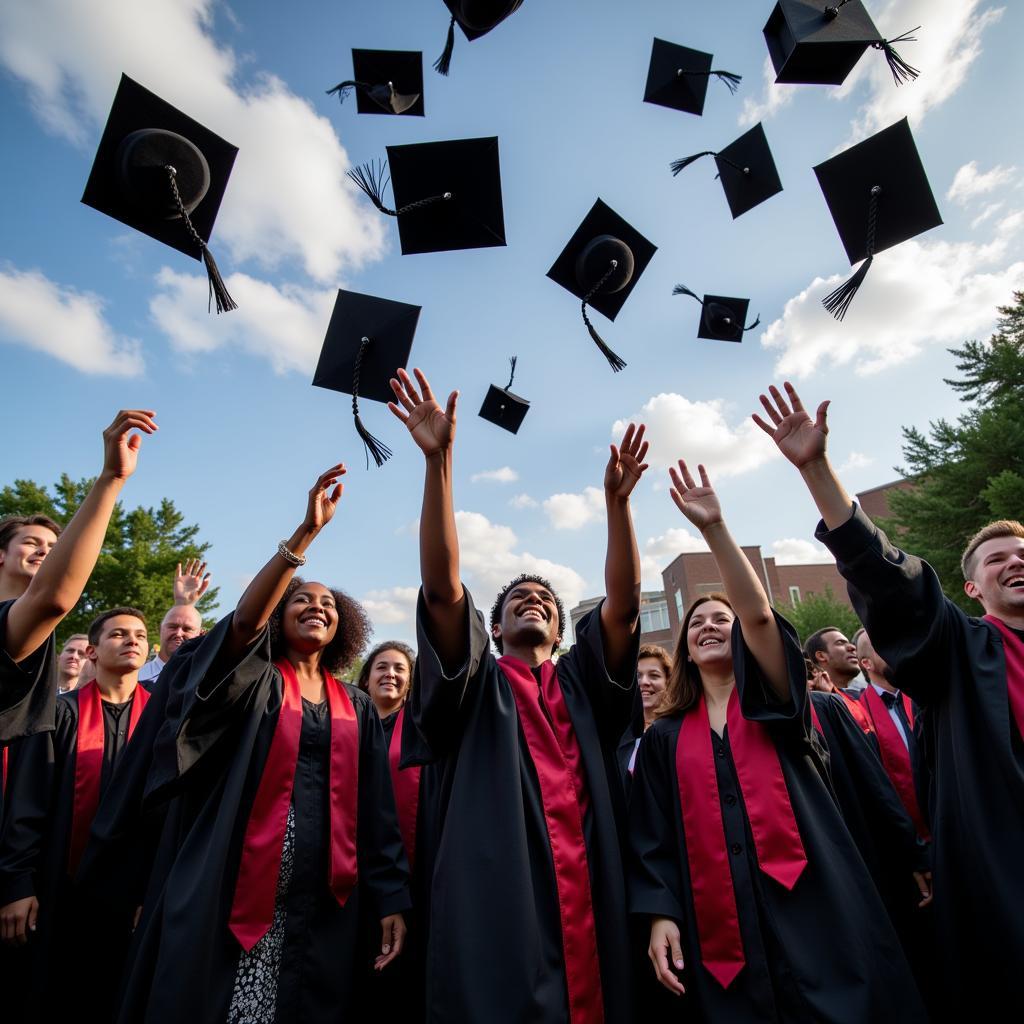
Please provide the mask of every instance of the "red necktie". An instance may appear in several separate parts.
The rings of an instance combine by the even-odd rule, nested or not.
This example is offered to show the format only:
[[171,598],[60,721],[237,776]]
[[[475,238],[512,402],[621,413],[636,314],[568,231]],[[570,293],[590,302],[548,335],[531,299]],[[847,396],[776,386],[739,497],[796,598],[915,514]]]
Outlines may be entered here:
[[414,865],[421,768],[417,765],[401,771],[399,767],[401,757],[401,742],[405,705],[398,712],[394,725],[389,746],[389,765],[400,829],[410,867]]

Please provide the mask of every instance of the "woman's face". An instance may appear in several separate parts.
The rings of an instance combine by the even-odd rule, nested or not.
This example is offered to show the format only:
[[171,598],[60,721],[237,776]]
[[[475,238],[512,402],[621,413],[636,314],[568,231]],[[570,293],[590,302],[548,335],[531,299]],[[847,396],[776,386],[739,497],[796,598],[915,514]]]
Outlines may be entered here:
[[404,653],[395,649],[385,649],[377,654],[370,666],[367,686],[369,695],[377,708],[380,715],[384,717],[398,709],[404,701],[408,693],[411,680],[409,661]]
[[285,606],[282,619],[282,633],[286,647],[300,653],[310,653],[323,650],[334,639],[338,625],[338,612],[334,597],[327,587],[319,583],[304,583],[290,596]]
[[696,608],[690,619],[687,630],[687,648],[689,656],[698,668],[720,666],[724,663],[731,663],[731,631],[735,615],[731,609],[721,601],[711,600],[703,603]]
[[644,657],[639,659],[637,667],[638,683],[641,695],[645,718],[649,718],[658,704],[667,687],[667,678],[661,659],[656,657]]

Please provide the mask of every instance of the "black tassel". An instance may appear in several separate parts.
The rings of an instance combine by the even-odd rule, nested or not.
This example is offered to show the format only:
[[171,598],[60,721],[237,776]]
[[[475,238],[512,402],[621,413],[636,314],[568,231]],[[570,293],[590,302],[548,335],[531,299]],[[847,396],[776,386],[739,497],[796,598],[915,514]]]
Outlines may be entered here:
[[510,376],[509,381],[504,390],[509,391],[513,383],[517,362],[517,356],[510,357]]
[[348,95],[359,83],[351,80],[347,80],[339,83],[330,89],[326,91],[326,95],[337,95],[340,103],[344,103]]
[[614,372],[619,372],[627,365],[604,341],[600,336],[592,324],[587,314],[586,302],[581,307],[583,319],[587,327],[592,339],[606,359]]
[[716,70],[712,70],[708,74],[718,77],[728,88],[731,94],[735,94],[743,76],[731,72]]
[[385,170],[384,161],[372,161],[348,171],[347,176],[363,191],[378,210],[390,216],[397,216],[397,212],[385,206],[383,202],[383,191],[390,179]]
[[441,55],[433,64],[434,69],[440,74],[444,76],[448,76],[455,43],[455,28],[456,20],[453,15],[450,22],[445,47]]
[[744,332],[752,330],[759,326],[761,322],[759,314],[753,323],[748,326],[743,327]]
[[718,155],[713,151],[704,151],[673,161],[670,166],[673,175],[677,175],[686,167],[697,160],[707,155],[714,156]]
[[202,249],[202,257],[207,272],[209,289],[208,304],[208,310],[215,299],[217,314],[233,310],[238,308],[228,291],[225,283],[220,273],[212,253],[204,243]]
[[379,469],[392,455],[392,451],[378,439],[369,432],[361,420],[358,404],[358,396],[362,361],[367,348],[370,343],[370,338],[363,336],[355,361],[353,369],[352,400],[352,408],[356,430],[363,442],[366,455],[366,468],[369,469],[369,459],[371,455]]
[[905,61],[893,47],[894,43],[918,41],[911,33],[915,32],[922,26],[918,26],[891,40],[884,40],[880,43],[873,44],[875,48],[879,48],[883,50],[888,65],[897,86],[915,80],[919,75],[919,70]]
[[869,255],[851,277],[823,299],[823,306],[835,319],[842,321],[854,297],[859,289],[873,261],[873,255]]
[[692,297],[703,305],[703,302],[700,297],[685,286],[681,284],[677,284],[673,289],[672,295],[686,295]]

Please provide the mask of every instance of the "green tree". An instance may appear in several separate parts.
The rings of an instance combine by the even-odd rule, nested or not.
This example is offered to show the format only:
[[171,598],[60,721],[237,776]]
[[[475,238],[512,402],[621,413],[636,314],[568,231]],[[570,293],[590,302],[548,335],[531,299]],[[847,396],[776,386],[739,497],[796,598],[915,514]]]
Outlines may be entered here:
[[[115,506],[97,564],[78,604],[62,623],[58,635],[60,642],[73,633],[84,633],[95,615],[107,608],[122,605],[135,606],[145,613],[152,643],[156,641],[160,620],[173,601],[173,582],[177,564],[191,558],[203,558],[211,545],[198,541],[199,526],[184,524],[184,517],[169,499],[164,499],[157,508],[138,508],[126,510],[120,502]],[[64,473],[51,491],[31,480],[18,480],[0,490],[0,515],[44,513],[63,526],[68,522],[92,486],[92,479],[73,480]],[[196,605],[208,626],[213,622],[211,615],[216,606],[218,589],[212,586]]]
[[802,643],[812,634],[818,630],[827,626],[833,626],[839,629],[849,638],[862,626],[849,604],[843,602],[836,597],[830,586],[826,586],[822,594],[808,593],[795,605],[783,604],[776,606],[780,614],[794,626]]
[[937,571],[948,596],[966,610],[977,613],[978,607],[963,594],[959,559],[970,535],[994,519],[1020,519],[1024,513],[1024,292],[1014,292],[1014,306],[1000,307],[996,332],[988,342],[969,341],[950,352],[956,357],[958,376],[945,381],[970,404],[954,423],[944,419],[929,424],[927,433],[915,427],[904,427],[903,456],[907,465],[898,471],[915,482],[915,488],[891,494],[892,517],[883,525],[898,536],[902,547],[926,559]]

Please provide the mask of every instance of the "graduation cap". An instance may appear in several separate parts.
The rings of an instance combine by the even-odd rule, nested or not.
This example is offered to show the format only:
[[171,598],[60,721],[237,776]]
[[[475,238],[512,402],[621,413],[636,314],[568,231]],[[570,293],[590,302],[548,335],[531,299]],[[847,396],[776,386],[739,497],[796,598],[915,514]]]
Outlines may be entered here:
[[81,202],[204,263],[208,277],[211,303],[215,300],[218,313],[236,308],[207,245],[238,149],[123,74],[122,75]]
[[943,223],[906,118],[814,167],[815,173],[851,264],[864,260],[856,272],[822,301],[836,319],[842,320],[853,298],[864,279],[876,254]]
[[607,346],[591,323],[587,311],[589,305],[613,321],[655,252],[656,247],[602,201],[598,199],[548,272],[548,277],[580,299],[582,317],[592,338],[616,373],[627,364]]
[[712,69],[713,58],[710,54],[654,38],[644,97],[644,101],[701,116],[703,112],[709,78],[717,76],[734,94],[742,77],[731,72]]
[[[373,162],[349,171],[348,175],[381,212],[397,218],[402,252],[408,254],[454,250],[505,245],[504,224],[497,136],[480,138],[387,147],[389,175],[382,162]],[[382,199],[389,176],[392,187],[396,209],[387,208]]]
[[314,385],[352,395],[352,408],[356,430],[363,442],[367,455],[367,468],[371,455],[378,467],[391,457],[390,449],[368,432],[361,419],[358,403],[360,398],[386,403],[395,399],[389,381],[407,363],[421,307],[349,291],[339,290],[313,380]]
[[523,0],[443,0],[451,13],[451,18],[444,50],[433,66],[438,73],[448,76],[455,42],[455,24],[459,25],[468,41],[472,41],[487,33],[512,14],[522,5]]
[[530,406],[530,402],[510,391],[514,377],[518,357],[513,356],[510,360],[511,368],[509,382],[503,389],[495,385],[490,385],[479,413],[481,417],[514,434],[517,433]]
[[418,51],[390,51],[352,48],[353,78],[339,83],[327,91],[327,95],[337,95],[342,103],[350,92],[355,91],[358,113],[424,116],[422,54]]
[[911,34],[916,28],[890,40],[883,39],[860,0],[779,0],[763,29],[771,60],[777,74],[776,83],[841,84],[869,46],[883,51],[897,85],[916,78],[919,72],[901,58],[893,47],[894,43],[916,41]]
[[680,171],[702,157],[709,155],[714,157],[722,187],[734,219],[781,191],[782,185],[762,125],[759,123],[720,151],[703,151],[675,161],[670,165],[673,175],[678,175]]
[[703,299],[684,285],[679,284],[674,287],[673,295],[683,294],[692,297],[702,305],[702,313],[698,329],[698,337],[714,340],[737,342],[742,342],[743,333],[759,326],[760,320],[759,315],[752,324],[745,326],[749,303],[749,299],[712,295],[704,295]]

